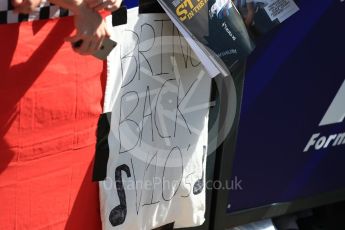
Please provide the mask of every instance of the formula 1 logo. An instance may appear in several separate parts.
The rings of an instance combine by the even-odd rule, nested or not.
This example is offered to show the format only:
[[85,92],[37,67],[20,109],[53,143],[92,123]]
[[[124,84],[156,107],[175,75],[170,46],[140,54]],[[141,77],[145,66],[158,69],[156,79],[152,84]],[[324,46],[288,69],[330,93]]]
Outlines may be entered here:
[[323,118],[320,123],[319,126],[327,125],[332,124],[339,123],[343,121],[345,117],[345,79],[344,81],[336,96],[332,102]]
[[[323,126],[328,125],[339,123],[344,121],[345,115],[345,79],[341,86],[336,95],[322,119],[319,124],[319,126]],[[307,152],[313,146],[315,150],[319,150],[331,146],[345,145],[345,132],[342,133],[334,134],[327,136],[322,136],[321,133],[317,133],[313,134],[306,146],[303,152]]]

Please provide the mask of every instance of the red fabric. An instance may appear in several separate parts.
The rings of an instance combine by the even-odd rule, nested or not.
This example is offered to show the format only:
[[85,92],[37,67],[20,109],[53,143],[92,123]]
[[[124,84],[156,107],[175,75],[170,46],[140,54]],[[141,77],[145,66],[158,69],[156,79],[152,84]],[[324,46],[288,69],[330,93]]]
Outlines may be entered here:
[[19,24],[0,25],[0,170],[0,229],[12,230],[33,229],[47,229],[94,230],[101,229],[98,194],[98,184],[91,182],[92,162],[95,150],[96,132],[97,121],[102,109],[101,107],[104,84],[103,63],[95,58],[90,56],[86,57],[75,54],[68,43],[64,43],[63,39],[73,31],[73,22],[71,17],[61,19],[31,22]]

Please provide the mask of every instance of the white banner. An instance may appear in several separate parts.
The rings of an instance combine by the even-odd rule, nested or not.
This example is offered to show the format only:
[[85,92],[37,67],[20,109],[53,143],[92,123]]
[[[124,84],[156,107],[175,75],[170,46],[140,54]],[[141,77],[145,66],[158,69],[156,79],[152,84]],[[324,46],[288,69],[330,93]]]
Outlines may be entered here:
[[[108,57],[108,76],[105,100],[105,112],[112,112],[111,129],[108,139],[110,151],[107,169],[107,179],[100,183],[100,198],[103,229],[122,229],[139,230],[152,229],[173,222],[175,228],[197,226],[204,222],[205,202],[205,178],[209,101],[211,80],[200,62],[195,56],[190,47],[165,14],[152,14],[138,15],[136,8],[128,12],[128,24],[114,27],[112,39],[118,42],[117,46]],[[111,17],[107,22],[111,25]]]

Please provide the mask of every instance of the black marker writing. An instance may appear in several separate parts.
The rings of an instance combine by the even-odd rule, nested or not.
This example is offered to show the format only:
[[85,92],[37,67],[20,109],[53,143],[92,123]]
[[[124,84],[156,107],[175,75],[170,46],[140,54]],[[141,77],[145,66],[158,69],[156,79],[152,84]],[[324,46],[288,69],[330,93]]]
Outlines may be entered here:
[[[129,118],[130,115],[134,112],[137,107],[139,103],[139,96],[137,92],[133,91],[130,91],[122,95],[120,103],[120,113],[119,126],[118,133],[119,131],[119,136],[120,148],[119,153],[122,153],[127,152],[135,148],[139,141],[140,137],[140,128],[139,124],[135,121]],[[122,128],[127,131],[130,123],[136,127],[135,130],[137,130],[138,134],[135,136],[137,136],[137,140],[135,144],[131,147],[127,149],[123,150],[122,151],[121,132]],[[136,101],[135,104],[135,105],[131,111],[126,115],[125,115],[123,119],[122,118],[123,107],[127,107],[123,105],[123,104],[127,97],[132,97],[134,96]],[[131,130],[134,131],[134,129]]]
[[[176,146],[177,147],[172,148],[167,157],[165,162],[163,171],[162,180],[162,197],[164,201],[170,201],[176,194],[181,184],[182,179],[183,175],[183,162],[182,153],[180,148]],[[171,157],[176,163],[179,158],[180,160],[179,164],[181,169],[181,174],[178,185],[173,192],[174,186],[173,187],[170,180],[169,186],[169,190],[171,186],[172,192],[172,196],[167,198],[164,191],[168,190],[169,191],[168,189],[165,189],[165,178],[169,171],[167,171],[167,163]],[[179,157],[173,157],[173,159],[171,156],[173,152],[177,152]],[[170,171],[171,170],[177,171],[176,167],[169,167]]]
[[[153,74],[154,76],[153,70],[150,63],[148,59],[145,55],[144,53],[145,53],[151,50],[153,47],[155,43],[155,31],[153,26],[149,24],[145,23],[142,26],[141,24],[140,40],[139,49],[138,47],[138,52],[145,60],[150,70],[152,76]],[[150,47],[145,50],[141,50],[140,48],[141,40],[143,32],[143,29],[146,27],[151,30],[152,34],[152,43]],[[141,73],[140,69],[141,65],[140,57],[138,54],[139,64],[139,81],[140,79],[140,73]],[[147,30],[144,31],[147,32]]]
[[[126,30],[126,32],[130,32],[134,34],[137,39],[135,45],[132,50],[129,51],[124,55],[122,57],[121,52],[121,47],[120,45],[121,67],[122,79],[124,79],[124,67],[125,60],[129,59],[129,61],[135,60],[135,65],[132,65],[130,62],[129,66],[135,66],[135,70],[133,76],[129,77],[126,77],[126,79],[130,79],[126,82],[123,82],[121,88],[123,88],[130,84],[134,79],[138,71],[138,67],[137,69],[138,63],[138,59],[133,55],[134,51],[139,45],[139,36],[135,32],[130,30]],[[127,72],[128,74],[128,71]]]
[[130,169],[127,165],[123,164],[123,165],[118,166],[115,171],[115,179],[117,191],[118,196],[120,204],[111,210],[110,214],[109,215],[109,220],[112,226],[117,226],[123,224],[126,218],[127,213],[126,196],[123,185],[122,178],[122,171],[126,172],[127,177],[131,177]]
[[202,177],[196,181],[193,187],[193,194],[196,195],[200,194],[202,191],[204,187],[204,178],[205,174],[204,169],[204,163],[206,155],[206,146],[203,146],[203,150],[202,165]]
[[[152,141],[154,141],[153,124],[153,115],[151,103],[150,90],[149,86],[147,86],[145,98],[143,112],[142,122],[142,126],[140,136],[140,146],[143,137],[143,133],[145,121],[145,120],[148,116],[150,119],[151,125],[151,129]],[[148,101],[149,112],[150,111],[149,113],[145,114],[146,109],[146,105]]]

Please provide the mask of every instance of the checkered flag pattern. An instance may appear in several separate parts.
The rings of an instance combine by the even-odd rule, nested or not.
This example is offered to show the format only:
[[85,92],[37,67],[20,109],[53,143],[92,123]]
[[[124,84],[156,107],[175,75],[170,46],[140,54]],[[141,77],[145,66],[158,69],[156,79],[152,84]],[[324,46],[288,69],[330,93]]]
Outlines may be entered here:
[[42,0],[39,7],[29,14],[19,14],[15,12],[10,0],[0,0],[0,24],[5,24],[16,23],[24,21],[31,21],[45,19],[53,18],[57,18],[71,15],[71,12],[67,10],[50,3],[46,0]]

